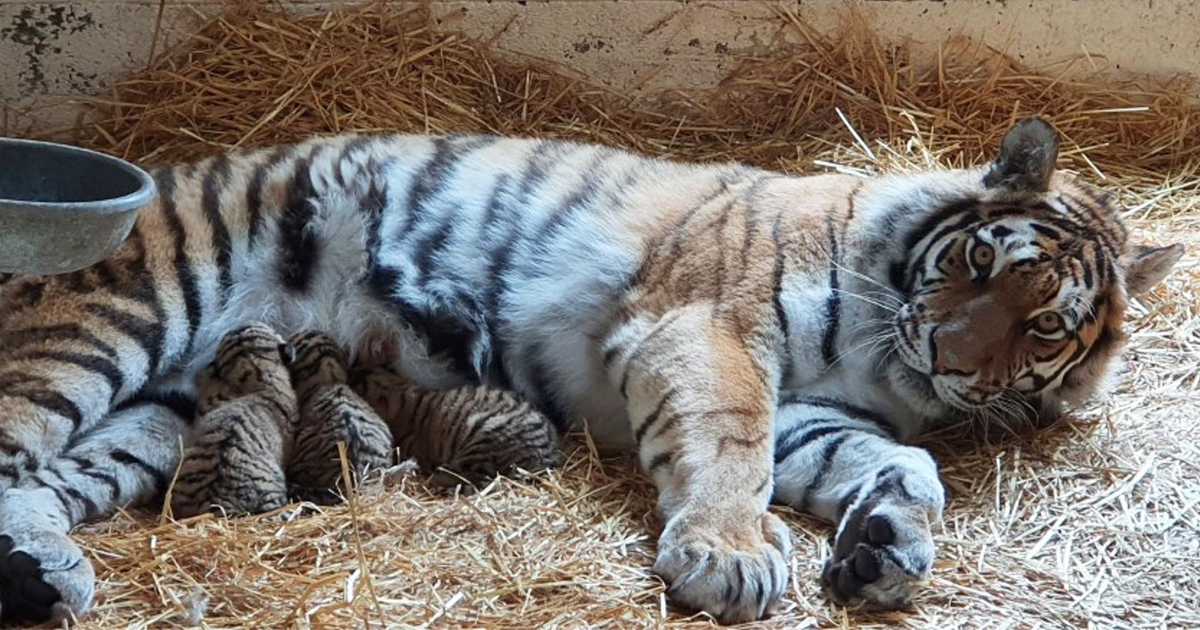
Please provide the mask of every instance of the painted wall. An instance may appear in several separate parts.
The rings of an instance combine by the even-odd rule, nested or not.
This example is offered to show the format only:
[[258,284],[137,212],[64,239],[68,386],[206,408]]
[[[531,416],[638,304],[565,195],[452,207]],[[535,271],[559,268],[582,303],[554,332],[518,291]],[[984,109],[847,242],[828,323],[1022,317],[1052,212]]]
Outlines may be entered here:
[[[629,91],[712,85],[733,67],[738,55],[776,45],[782,19],[776,7],[787,7],[821,30],[834,29],[843,13],[845,0],[804,0],[771,4],[757,0],[461,0],[430,2],[445,27],[495,42],[497,48],[560,63],[614,88]],[[1101,71],[1159,75],[1200,72],[1200,3],[1182,0],[860,0],[863,11],[887,41],[908,40],[931,50],[952,35],[965,34],[1036,67],[1075,58],[1063,67],[1070,73]],[[150,57],[157,24],[161,33],[158,51],[191,33],[204,19],[223,10],[220,0],[93,0],[80,2],[0,0],[0,133],[17,134],[41,132],[70,125],[79,111],[73,104],[82,96],[102,93],[104,86],[127,72],[144,66]],[[334,1],[325,3],[281,2],[292,11],[312,11],[355,2]]]

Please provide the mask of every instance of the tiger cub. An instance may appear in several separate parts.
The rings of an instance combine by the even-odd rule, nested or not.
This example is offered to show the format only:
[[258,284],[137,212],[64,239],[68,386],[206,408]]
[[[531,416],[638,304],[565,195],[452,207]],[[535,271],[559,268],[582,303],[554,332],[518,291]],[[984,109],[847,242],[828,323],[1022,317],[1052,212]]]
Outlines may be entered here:
[[290,368],[292,381],[300,403],[299,420],[291,462],[286,472],[293,497],[325,504],[337,499],[333,491],[342,475],[338,443],[344,443],[350,469],[360,475],[385,468],[394,463],[393,437],[389,428],[379,416],[348,384],[348,361],[344,352],[330,336],[319,332],[305,332],[288,339],[294,355]]
[[284,467],[289,460],[297,425],[297,398],[291,383],[287,363],[290,358],[291,347],[270,326],[255,322],[235,330],[224,337],[218,348],[215,360],[197,379],[199,417],[196,422],[194,441],[185,451],[171,496],[172,512],[178,519],[217,509],[229,515],[256,514],[287,505],[288,495]]
[[388,422],[401,459],[414,458],[423,470],[436,472],[431,480],[436,485],[455,485],[463,481],[475,482],[516,470],[537,471],[557,466],[561,461],[556,431],[546,416],[515,394],[495,388],[468,386],[445,390],[423,388],[412,383],[389,365],[361,363],[355,365],[351,386]]

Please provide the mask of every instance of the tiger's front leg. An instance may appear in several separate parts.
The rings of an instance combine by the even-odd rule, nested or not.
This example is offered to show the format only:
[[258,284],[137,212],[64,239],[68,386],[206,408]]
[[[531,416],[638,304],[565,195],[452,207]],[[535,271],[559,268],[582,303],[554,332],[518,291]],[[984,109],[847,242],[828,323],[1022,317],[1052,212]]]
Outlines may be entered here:
[[[163,328],[150,278],[130,278],[120,298],[103,290],[86,288],[98,271],[88,270],[50,279],[21,278],[6,286],[0,305],[0,491],[15,486],[24,477],[59,456],[72,437],[89,430],[108,414],[112,406],[140,389],[163,360]],[[135,233],[126,249],[104,266],[111,274],[120,275],[131,257],[140,251],[140,241]]]
[[637,318],[615,331],[606,344],[606,359],[611,377],[625,395],[640,462],[659,490],[658,508],[666,523],[659,541],[655,570],[669,585],[668,595],[677,604],[709,613],[725,624],[759,619],[773,611],[787,586],[790,531],[778,517],[766,511],[772,490],[772,433],[773,395],[764,371],[743,341],[714,320],[708,308],[692,307],[673,311],[660,318]]
[[62,456],[55,459],[22,480],[20,485],[0,492],[0,624],[57,622],[82,616],[90,606],[96,585],[90,557],[70,538],[70,530],[79,523],[110,516],[120,508],[138,506],[162,497],[179,460],[179,441],[188,434],[192,415],[189,396],[165,393],[140,397],[118,408],[90,431],[76,436]]
[[796,396],[783,399],[776,416],[775,499],[838,525],[832,556],[826,563],[821,578],[826,594],[841,604],[863,602],[876,609],[896,609],[908,606],[918,585],[929,576],[935,553],[931,527],[941,516],[945,495],[932,457],[922,449],[900,445],[889,437],[884,421],[876,415],[836,399],[816,396]]

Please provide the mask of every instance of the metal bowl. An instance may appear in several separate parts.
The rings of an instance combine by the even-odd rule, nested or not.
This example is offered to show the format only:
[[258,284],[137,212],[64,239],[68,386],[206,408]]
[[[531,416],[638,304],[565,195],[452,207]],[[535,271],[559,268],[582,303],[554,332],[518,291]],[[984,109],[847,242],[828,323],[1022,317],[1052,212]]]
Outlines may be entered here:
[[101,261],[115,251],[131,231],[139,209],[151,201],[156,193],[153,181],[145,171],[123,160],[85,149],[47,142],[0,138],[0,271],[35,275],[56,274],[79,270]]

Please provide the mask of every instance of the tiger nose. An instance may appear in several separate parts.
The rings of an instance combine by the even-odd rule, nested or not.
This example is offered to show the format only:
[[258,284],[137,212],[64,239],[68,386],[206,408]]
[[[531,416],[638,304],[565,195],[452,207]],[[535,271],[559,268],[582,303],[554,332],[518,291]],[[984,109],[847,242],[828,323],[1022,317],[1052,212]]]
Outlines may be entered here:
[[938,349],[936,343],[933,344],[935,353],[933,363],[933,371],[937,374],[948,374],[962,371],[957,368],[959,363],[953,353]]
[[968,334],[943,327],[933,330],[930,336],[930,347],[931,361],[934,373],[939,374],[967,374],[966,364],[970,361],[970,357],[965,356],[961,349],[972,347],[972,340]]

